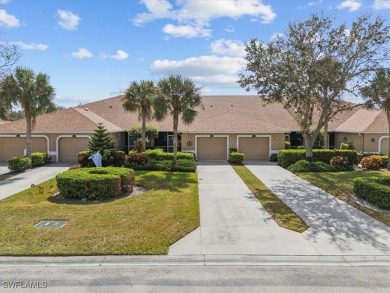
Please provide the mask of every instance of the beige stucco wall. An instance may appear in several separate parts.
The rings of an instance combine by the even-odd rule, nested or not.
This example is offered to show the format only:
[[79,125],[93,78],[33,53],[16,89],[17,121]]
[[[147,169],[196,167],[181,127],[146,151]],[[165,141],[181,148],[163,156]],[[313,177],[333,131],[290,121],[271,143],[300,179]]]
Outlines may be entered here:
[[[285,137],[284,133],[271,134],[267,133],[262,133],[250,134],[246,133],[234,134],[219,133],[211,134],[213,133],[208,134],[196,133],[182,133],[181,147],[183,151],[195,151],[195,136],[200,135],[228,135],[229,137],[229,148],[237,148],[237,136],[240,135],[260,135],[271,136],[271,150],[279,150],[284,149],[285,145]],[[188,142],[192,142],[190,146],[189,147]]]
[[[361,135],[357,134],[345,133],[336,133],[335,136],[335,144],[336,148],[339,148],[341,143],[344,142],[352,142],[356,150],[362,152],[378,152],[379,150],[379,141],[381,137],[386,136],[386,134],[363,133]],[[343,138],[345,137],[346,139]]]

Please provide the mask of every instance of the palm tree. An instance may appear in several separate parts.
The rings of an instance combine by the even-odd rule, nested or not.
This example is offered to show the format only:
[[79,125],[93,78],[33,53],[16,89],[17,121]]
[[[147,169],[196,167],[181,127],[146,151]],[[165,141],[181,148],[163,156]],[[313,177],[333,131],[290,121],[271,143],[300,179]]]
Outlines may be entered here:
[[192,123],[198,112],[193,109],[197,106],[201,105],[201,97],[199,93],[200,89],[196,87],[193,81],[178,75],[174,76],[172,75],[167,78],[159,80],[158,87],[159,90],[158,95],[155,101],[155,115],[157,120],[162,120],[169,112],[173,119],[173,138],[174,160],[174,164],[176,164],[177,156],[178,139],[177,135],[179,119],[179,115],[181,115],[183,123],[188,124]]
[[153,114],[153,101],[156,94],[156,88],[153,81],[148,81],[142,80],[139,82],[133,81],[128,88],[125,93],[121,100],[125,111],[132,112],[138,112],[139,118],[142,122],[142,151],[145,151],[146,145],[146,121],[151,119]]
[[[389,129],[389,138],[388,155],[390,158],[390,68],[382,69],[377,70],[376,74],[374,78],[368,86],[362,88],[361,93],[363,97],[367,100],[366,106],[371,109],[379,108],[386,112],[387,116],[388,123]],[[390,160],[388,160],[387,169],[390,170]]]
[[27,127],[26,132],[27,141],[26,144],[26,155],[31,161],[32,143],[32,130],[35,125],[36,119],[37,116],[43,113],[50,112],[56,109],[53,100],[55,94],[55,90],[50,84],[48,75],[41,73],[36,75],[31,69],[27,68],[18,67],[13,75],[7,76],[2,83],[1,90],[1,99],[10,107],[13,105],[22,109],[26,122]]

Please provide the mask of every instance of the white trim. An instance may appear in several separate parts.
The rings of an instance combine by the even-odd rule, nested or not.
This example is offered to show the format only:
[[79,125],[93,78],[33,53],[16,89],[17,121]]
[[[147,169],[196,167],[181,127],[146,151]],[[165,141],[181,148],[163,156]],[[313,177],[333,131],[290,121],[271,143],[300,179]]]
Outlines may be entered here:
[[195,135],[195,152],[197,160],[198,158],[198,138],[204,137],[205,138],[213,136],[214,137],[225,137],[227,139],[226,146],[226,151],[227,155],[226,160],[229,160],[229,135],[215,135],[211,134],[209,135]]
[[[47,145],[46,150],[47,148],[47,154],[49,154],[50,147],[49,140],[48,136],[44,135],[38,135],[34,134],[30,137],[34,138],[35,137],[46,138]],[[23,137],[23,138],[27,136],[28,135],[23,134],[9,135],[1,135],[0,133],[0,137],[8,137],[12,138]]]
[[[269,140],[268,152],[269,156],[270,156],[272,152],[271,148],[271,144],[272,136],[270,135],[255,135],[256,138],[259,137],[261,138],[262,137],[268,138]],[[239,146],[239,142],[240,138],[245,137],[253,137],[253,135],[237,135],[237,149],[238,153],[240,151]]]
[[390,137],[388,136],[383,136],[379,138],[378,145],[378,153],[382,153],[381,150],[381,143],[383,139],[387,139]]
[[56,142],[56,162],[59,162],[59,139],[64,138],[74,138],[72,137],[79,138],[87,138],[91,140],[91,137],[88,135],[61,135],[57,137]]

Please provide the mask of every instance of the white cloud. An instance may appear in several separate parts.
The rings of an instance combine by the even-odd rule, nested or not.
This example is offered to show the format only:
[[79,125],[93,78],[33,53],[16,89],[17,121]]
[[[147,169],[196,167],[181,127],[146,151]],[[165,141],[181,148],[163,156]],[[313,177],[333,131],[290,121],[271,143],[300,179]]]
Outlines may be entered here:
[[71,54],[72,57],[80,59],[89,58],[91,58],[93,56],[92,52],[85,48],[79,48],[78,50],[72,53]]
[[188,77],[201,84],[212,86],[220,86],[237,87],[238,72],[242,70],[246,63],[245,59],[240,57],[229,57],[225,56],[221,57],[213,55],[205,56],[193,57],[178,61],[174,60],[158,60],[154,61],[150,68],[153,73],[164,75],[179,74]]
[[19,21],[14,15],[8,14],[6,10],[0,9],[0,26],[14,27],[18,27],[20,26],[20,22]]
[[21,49],[26,50],[46,50],[48,47],[48,45],[40,43],[39,44],[33,43],[29,43],[29,44],[24,42],[18,41],[14,41],[16,42],[10,42],[11,45],[15,45],[20,47]]
[[271,40],[276,40],[283,37],[283,34],[281,33],[275,33],[271,36]]
[[6,4],[10,2],[12,0],[0,0],[0,4]]
[[172,24],[168,24],[164,26],[163,31],[165,33],[174,37],[185,37],[189,38],[196,37],[207,37],[211,35],[211,30],[207,29],[206,29],[202,26],[181,25],[177,26],[176,26]]
[[213,41],[210,46],[212,53],[221,55],[234,56],[241,56],[241,57],[246,55],[245,46],[245,44],[240,41],[232,40],[219,39],[214,41]]
[[383,9],[390,9],[390,0],[375,0],[373,7],[373,8],[378,10]]
[[[140,0],[146,7],[148,11],[143,13],[137,14],[133,21],[135,25],[139,26],[152,21],[160,19],[168,19],[178,21],[179,25],[175,26],[171,25],[164,29],[169,31],[190,30],[189,24],[193,28],[197,28],[198,31],[204,31],[203,27],[207,26],[210,20],[217,18],[226,17],[236,19],[245,16],[250,16],[256,19],[260,19],[262,23],[270,23],[275,19],[276,15],[270,5],[265,5],[262,0],[235,0],[213,1],[185,0],[176,0],[175,7],[170,3],[173,1],[163,0]],[[176,36],[183,34],[186,38],[189,34],[178,32]],[[211,31],[202,35],[208,36]]]
[[77,15],[68,10],[63,10],[59,9],[58,11],[57,9],[58,22],[59,26],[67,30],[76,30],[81,18]]
[[361,6],[362,4],[360,0],[345,0],[336,7],[339,9],[349,9],[349,12],[352,12],[358,10]]
[[110,56],[110,58],[118,60],[124,60],[128,58],[128,53],[124,52],[126,51],[121,50],[117,50],[115,55]]
[[235,27],[233,25],[229,25],[229,26],[225,28],[225,31],[231,33],[235,32]]

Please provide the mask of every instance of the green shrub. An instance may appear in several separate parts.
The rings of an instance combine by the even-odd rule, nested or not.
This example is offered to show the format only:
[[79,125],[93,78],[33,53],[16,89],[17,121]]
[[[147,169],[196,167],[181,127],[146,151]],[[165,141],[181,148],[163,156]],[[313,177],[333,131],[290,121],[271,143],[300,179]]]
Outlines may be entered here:
[[167,171],[190,172],[195,172],[196,170],[196,161],[192,159],[193,160],[183,159],[178,159],[176,163],[176,166],[173,166],[173,160],[160,160],[148,159],[147,163],[143,165],[132,164],[128,163],[128,167],[132,168],[136,170],[146,170],[163,171]]
[[78,153],[77,161],[81,168],[91,167],[95,166],[94,165],[92,161],[93,160],[87,159],[90,157],[91,153],[90,151],[86,150]]
[[57,184],[58,189],[65,198],[72,198],[79,199],[83,198],[92,199],[109,198],[117,196],[130,191],[134,182],[134,171],[126,168],[109,167],[105,168],[88,168],[72,169],[64,172],[56,176]]
[[229,162],[233,164],[242,164],[242,163],[244,159],[244,154],[242,153],[237,152],[233,152],[229,154]]
[[323,162],[313,162],[311,163],[305,160],[301,160],[289,166],[287,169],[293,173],[308,172],[329,172],[334,171],[334,167],[330,165]]
[[148,159],[148,155],[145,153],[129,152],[128,158],[128,162],[129,164],[144,165],[147,163]]
[[285,141],[285,149],[290,149],[291,147],[291,142],[287,141]]
[[29,158],[25,157],[13,157],[8,160],[8,167],[10,171],[15,172],[20,172],[30,168],[31,162]]
[[31,161],[32,167],[42,166],[49,163],[50,159],[49,159],[50,157],[46,154],[48,153],[42,152],[35,152],[33,153],[32,154],[32,159]]
[[184,159],[177,160],[176,165],[177,166],[172,166],[172,167],[171,171],[186,172],[195,172],[196,170],[196,161],[192,160],[185,159]]
[[[358,156],[356,151],[352,150],[340,150],[334,149],[336,150],[322,149],[313,149],[313,161],[320,161],[329,164],[331,159],[334,157],[339,156],[347,157],[349,163],[357,165],[358,161]],[[305,150],[296,149],[292,150],[282,150],[278,151],[278,164],[283,167],[286,168],[291,165],[300,160],[304,160],[306,158],[306,154]]]
[[387,168],[388,160],[388,156],[386,155],[379,155],[378,157],[382,159],[382,163],[381,168]]
[[374,170],[379,170],[382,165],[382,159],[378,156],[373,155],[368,157],[363,157],[360,163],[362,165],[363,169]]
[[277,162],[278,160],[278,154],[276,153],[272,153],[270,156],[270,161],[273,162]]
[[[174,156],[174,154],[170,152],[165,152],[161,149],[151,149],[147,150],[143,153],[147,154],[148,158],[156,160],[173,160]],[[186,152],[177,152],[177,159],[194,159],[194,155],[192,153]]]
[[368,178],[370,179],[363,178],[359,178],[354,180],[354,186],[353,190],[356,195],[357,196],[367,201],[376,205],[380,208],[386,209],[390,209],[390,177],[386,178]]
[[116,167],[121,167],[126,165],[126,153],[122,151],[115,151],[113,155],[113,166]]
[[340,149],[343,150],[354,150],[354,147],[352,143],[341,143],[340,145]]

